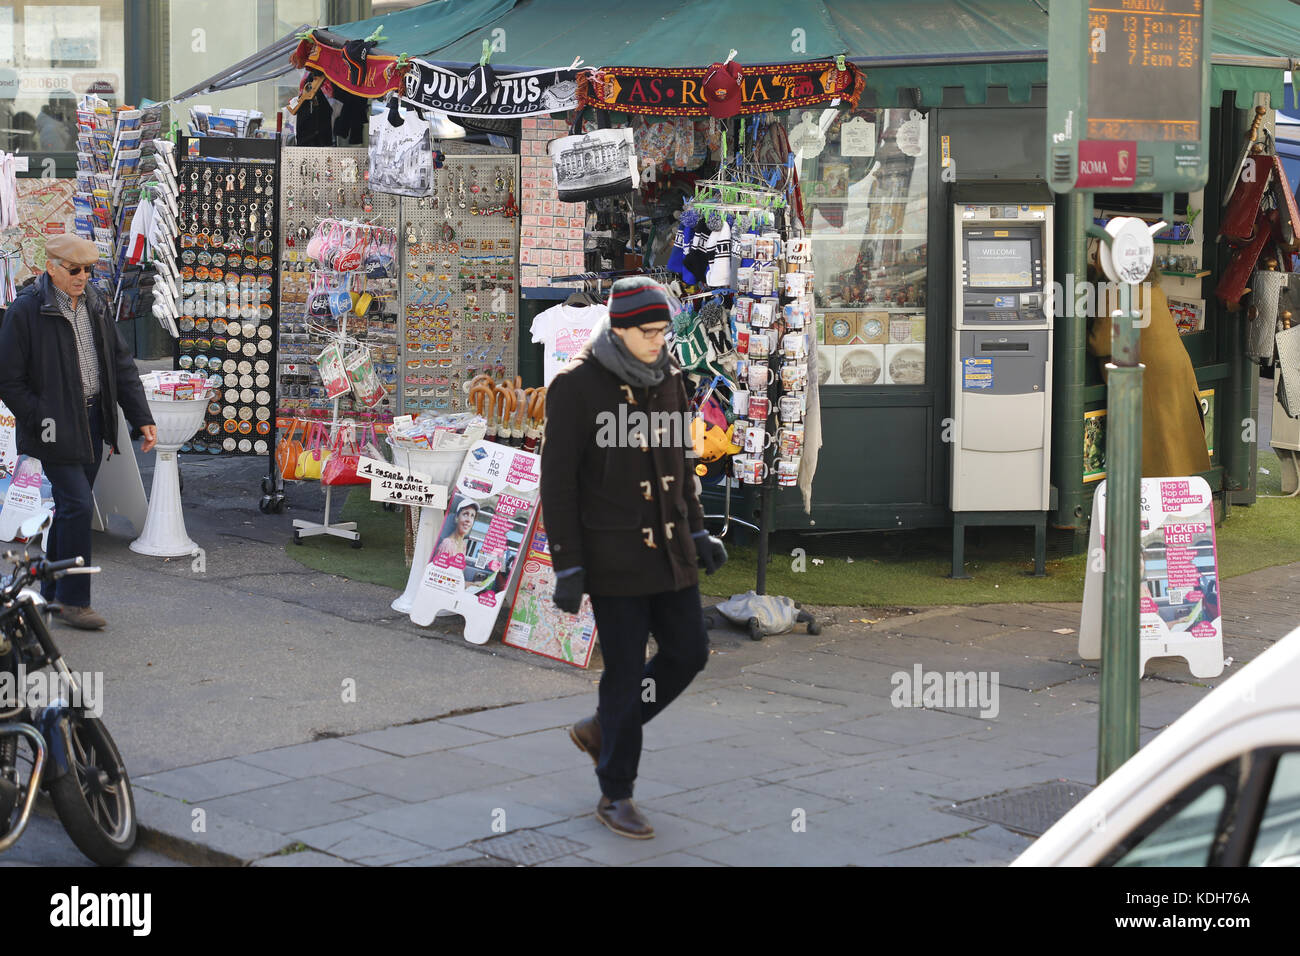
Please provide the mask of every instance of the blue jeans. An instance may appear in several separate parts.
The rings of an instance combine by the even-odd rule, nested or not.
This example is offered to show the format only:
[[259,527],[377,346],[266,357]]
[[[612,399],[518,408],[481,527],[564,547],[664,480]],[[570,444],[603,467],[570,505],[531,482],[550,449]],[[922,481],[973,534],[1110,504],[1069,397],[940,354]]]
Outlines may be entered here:
[[[709,645],[697,585],[678,591],[639,597],[590,596],[605,668],[599,684],[598,720],[602,736],[602,748],[596,772],[603,795],[613,801],[631,797],[641,755],[642,727],[682,692],[708,661]],[[649,661],[644,660],[649,633],[655,636],[659,652]]]
[[[93,562],[91,556],[93,505],[92,491],[102,458],[104,444],[99,397],[86,408],[90,424],[91,442],[95,455],[94,464],[43,464],[44,474],[51,483],[55,505],[55,516],[49,531],[47,556],[50,561],[63,560],[81,555],[88,566]],[[90,575],[69,575],[56,582],[42,584],[42,593],[46,599],[71,607],[90,607]]]

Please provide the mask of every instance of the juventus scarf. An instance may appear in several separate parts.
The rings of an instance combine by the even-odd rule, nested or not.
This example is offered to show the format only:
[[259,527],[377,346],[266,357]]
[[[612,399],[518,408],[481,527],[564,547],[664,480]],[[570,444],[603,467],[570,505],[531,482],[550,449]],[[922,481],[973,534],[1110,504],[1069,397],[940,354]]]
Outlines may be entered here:
[[577,70],[551,69],[511,74],[495,74],[490,67],[478,66],[464,75],[413,58],[404,80],[403,99],[422,107],[431,108],[455,116],[479,116],[497,118],[527,117],[571,110],[578,106]]

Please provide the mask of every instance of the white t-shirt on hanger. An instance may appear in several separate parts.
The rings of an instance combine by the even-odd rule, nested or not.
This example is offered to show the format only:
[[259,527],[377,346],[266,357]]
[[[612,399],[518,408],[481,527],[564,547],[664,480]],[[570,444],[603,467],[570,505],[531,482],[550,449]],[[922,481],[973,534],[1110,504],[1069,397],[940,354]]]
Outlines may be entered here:
[[719,230],[710,234],[706,243],[705,249],[709,256],[709,265],[706,276],[706,283],[712,287],[728,287],[732,285],[731,264],[731,228],[724,220]]
[[561,304],[552,307],[537,315],[531,326],[532,341],[544,345],[544,385],[549,386],[555,376],[583,347],[591,337],[592,331],[597,324],[608,315],[607,305],[574,306]]

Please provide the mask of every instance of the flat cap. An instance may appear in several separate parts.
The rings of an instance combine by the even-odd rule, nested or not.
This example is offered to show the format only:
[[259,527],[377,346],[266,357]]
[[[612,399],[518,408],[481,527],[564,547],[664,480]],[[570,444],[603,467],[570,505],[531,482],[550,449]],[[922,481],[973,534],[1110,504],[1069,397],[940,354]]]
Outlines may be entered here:
[[64,234],[51,237],[45,243],[47,257],[52,257],[73,265],[93,265],[100,259],[99,248],[92,241],[70,234]]

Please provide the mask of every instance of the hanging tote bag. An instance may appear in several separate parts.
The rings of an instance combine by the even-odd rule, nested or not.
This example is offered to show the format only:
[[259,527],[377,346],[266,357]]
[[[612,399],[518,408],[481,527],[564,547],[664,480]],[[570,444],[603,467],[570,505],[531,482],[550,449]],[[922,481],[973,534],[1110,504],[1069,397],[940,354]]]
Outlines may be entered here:
[[360,455],[357,445],[355,426],[350,424],[338,429],[327,460],[323,467],[321,477],[322,484],[330,486],[368,484],[370,479],[357,476]]
[[299,456],[294,476],[299,479],[318,480],[322,477],[322,469],[329,456],[329,451],[325,446],[325,428],[319,423],[311,423],[303,453]]
[[[549,142],[548,151],[553,163],[553,172],[559,200],[563,202],[579,202],[606,196],[626,194],[639,188],[640,178],[632,128],[611,129],[601,128],[588,133],[561,137]],[[609,121],[603,111],[597,111],[598,121],[604,126]],[[572,130],[577,134],[581,121],[581,110]]]
[[304,450],[302,443],[296,436],[299,430],[299,426],[304,426],[305,432],[305,421],[295,418],[287,433],[281,437],[277,444],[276,453],[276,466],[281,478],[287,480],[295,480],[297,463]]

